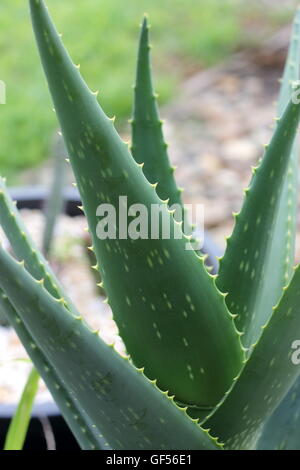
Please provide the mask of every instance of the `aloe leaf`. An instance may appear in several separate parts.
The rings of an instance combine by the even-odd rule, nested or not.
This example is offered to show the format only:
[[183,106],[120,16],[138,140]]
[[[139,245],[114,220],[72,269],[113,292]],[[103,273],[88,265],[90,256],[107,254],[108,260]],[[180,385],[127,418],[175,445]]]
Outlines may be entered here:
[[[264,289],[265,303],[262,309],[265,308],[266,315],[262,317],[262,322],[266,321],[270,313],[271,309],[279,300],[284,286],[288,284],[292,276],[295,252],[296,230],[298,195],[298,170],[299,148],[299,137],[296,136],[290,155],[287,172],[279,204],[277,218],[273,230],[276,235],[272,238],[269,259],[270,260],[266,265],[265,278],[270,280],[264,283]],[[282,115],[290,99],[294,89],[294,85],[300,78],[300,10],[297,10],[294,21],[289,50],[281,83],[279,99],[277,106],[277,115]]]
[[298,266],[288,287],[284,289],[284,294],[279,304],[274,310],[270,320],[264,327],[261,337],[254,347],[250,358],[246,360],[243,370],[237,378],[233,386],[226,395],[224,399],[204,424],[210,428],[212,433],[218,435],[227,448],[236,449],[244,449],[255,448],[258,439],[264,425],[273,412],[295,382],[299,375],[300,370],[298,366],[293,363],[292,358],[294,351],[292,346],[300,329],[299,303],[300,299],[300,268]]
[[[290,278],[291,264],[294,258],[296,226],[298,174],[298,155],[299,157],[298,139],[296,139],[291,155],[288,174],[281,200],[281,204],[276,229],[277,235],[273,242],[274,247],[274,251],[284,262],[285,266],[276,273],[279,283],[279,288],[282,288],[282,281],[278,274],[283,273],[285,283]],[[267,450],[277,449],[282,450],[300,450],[300,377],[296,382],[269,419],[264,427],[261,437],[258,444],[258,449]],[[294,21],[291,41],[282,81],[278,106],[278,114],[281,114],[290,97],[293,87],[293,82],[299,81],[300,57],[300,10],[298,9]],[[290,198],[290,203],[286,205],[287,198]],[[286,243],[283,244],[284,237],[286,237]],[[270,277],[268,272],[265,277]],[[289,218],[288,225],[286,219]]]
[[35,397],[38,389],[39,375],[33,367],[29,375],[23,391],[15,413],[9,426],[8,432],[5,441],[4,450],[22,450],[25,440],[30,420],[31,414],[32,409]]
[[[77,311],[71,300],[64,296],[57,280],[48,263],[41,254],[30,237],[17,209],[10,197],[7,190],[4,179],[0,177],[0,224],[10,242],[16,256],[21,260],[25,260],[25,265],[29,272],[37,279],[43,278],[45,287],[55,298],[64,300],[65,305],[76,315]],[[56,167],[59,182],[54,185],[52,193],[53,197],[51,198],[52,204],[51,216],[47,217],[46,228],[44,232],[44,250],[50,248],[51,233],[55,222],[55,212],[57,213],[59,202],[59,195],[57,194],[61,188],[61,175],[63,175],[63,171],[58,172],[60,164],[57,162]],[[61,158],[61,154],[57,154],[57,159]],[[10,317],[4,314],[4,320]],[[54,201],[56,201],[56,208],[54,208]],[[24,430],[25,428],[25,419],[24,421]]]
[[131,121],[132,129],[132,144],[131,148],[133,156],[138,163],[143,164],[143,172],[150,183],[157,184],[156,190],[159,197],[163,200],[169,200],[169,205],[176,204],[182,206],[181,191],[177,187],[174,177],[174,168],[171,167],[167,149],[168,147],[164,140],[162,126],[163,124],[159,116],[156,100],[156,96],[153,88],[151,72],[149,34],[149,28],[146,16],[144,18],[140,35],[136,79],[136,83],[134,89],[134,104],[133,117]]
[[280,404],[269,419],[263,429],[262,434],[257,445],[259,450],[300,450],[300,379],[299,377],[287,395]]
[[[136,367],[145,367],[145,374],[151,379],[157,378],[160,389],[169,389],[181,403],[212,407],[217,403],[240,369],[244,356],[239,337],[222,295],[216,290],[214,280],[207,272],[202,260],[192,250],[188,250],[186,237],[176,239],[173,234],[180,229],[166,206],[158,196],[152,184],[148,182],[142,171],[117,133],[112,122],[103,112],[95,95],[90,91],[67,53],[42,1],[30,1],[32,20],[41,58],[83,203],[93,241],[93,245],[106,293],[121,335]],[[127,198],[128,208],[135,204],[141,204],[147,209],[147,218],[152,205],[159,206],[171,229],[170,239],[142,239],[124,238],[119,230],[116,236],[100,240],[96,234],[100,217],[96,215],[100,204],[109,203],[116,211],[117,217],[124,215],[124,210],[119,208],[120,196]],[[135,324],[135,331],[128,327]],[[174,349],[177,353],[174,361]]]
[[50,253],[54,232],[57,219],[63,209],[64,203],[63,190],[65,182],[66,164],[65,160],[66,158],[66,149],[63,140],[60,138],[55,141],[54,148],[54,166],[52,182],[48,200],[46,201],[45,210],[45,223],[43,235],[42,251],[46,257]]
[[97,441],[101,432],[114,449],[213,449],[222,448],[198,424],[187,416],[185,410],[179,408],[168,394],[160,391],[155,384],[145,377],[142,371],[135,368],[127,359],[122,357],[100,339],[97,332],[93,332],[82,322],[81,318],[76,318],[58,301],[45,290],[42,283],[33,279],[23,267],[0,247],[0,284],[17,313],[18,317],[32,336],[33,342],[27,346],[33,361],[35,352],[45,357],[52,369],[47,370],[36,361],[35,365],[42,377],[47,378],[47,374],[54,370],[60,381],[56,384],[57,394],[70,395],[76,403],[87,423],[82,432],[89,431],[93,438],[89,448],[99,448]]
[[4,312],[0,309],[0,326],[7,326],[9,325],[8,320]]
[[[183,221],[183,230],[186,235],[191,235],[194,229],[188,219],[188,214],[182,200],[182,188],[178,188],[174,175],[175,167],[170,165],[168,153],[168,144],[165,142],[163,132],[163,122],[160,118],[157,102],[157,96],[154,90],[152,80],[152,71],[150,53],[151,47],[149,41],[149,28],[147,16],[145,16],[142,24],[139,43],[136,77],[136,82],[134,88],[134,96],[133,117],[130,122],[132,127],[132,136],[131,151],[134,158],[139,164],[143,164],[143,172],[149,182],[156,185],[156,191],[159,197],[163,200],[167,200],[170,208],[175,204],[176,209],[174,215],[175,220],[179,222]],[[200,245],[203,254],[209,253],[205,239],[197,241],[194,237],[191,241],[194,248],[199,254]],[[217,261],[208,257],[206,260],[207,265],[211,264],[215,267]]]
[[17,258],[25,262],[25,267],[36,280],[44,278],[45,287],[51,295],[58,299],[65,298],[65,303],[74,314],[78,314],[76,308],[63,292],[55,276],[48,263],[38,249],[30,236],[14,203],[8,193],[4,179],[0,177],[0,224],[10,243]]
[[[240,213],[235,216],[235,225],[232,236],[228,240],[225,254],[220,263],[217,285],[222,292],[229,292],[226,300],[229,310],[237,315],[236,322],[237,328],[244,333],[242,340],[244,346],[249,347],[259,339],[261,325],[266,323],[272,312],[272,308],[278,301],[281,295],[283,286],[288,284],[294,259],[294,250],[297,190],[297,170],[298,146],[294,141],[298,124],[299,112],[297,106],[291,106],[282,115],[292,91],[287,92],[287,81],[293,77],[298,77],[300,55],[299,38],[294,32],[291,53],[295,58],[297,65],[292,69],[287,65],[279,107],[281,117],[277,122],[277,126],[273,137],[258,168],[254,169],[250,187],[245,192],[244,204]],[[298,27],[298,18],[294,27]]]
[[[272,307],[277,303],[281,295],[283,287],[290,281],[293,271],[294,258],[295,254],[296,231],[298,192],[298,170],[299,148],[299,138],[296,136],[291,152],[286,176],[274,229],[277,236],[273,238],[270,253],[270,260],[273,256],[274,261],[267,264],[265,277],[273,281],[266,284],[266,295],[273,303]],[[297,10],[294,21],[289,50],[281,83],[279,99],[277,106],[277,113],[280,117],[284,112],[294,90],[294,86],[300,78],[300,10]]]
[[91,431],[93,423],[88,418],[84,412],[84,410],[76,401],[58,376],[55,369],[50,364],[41,350],[32,346],[35,342],[31,334],[27,329],[21,318],[8,299],[5,293],[0,288],[0,305],[5,314],[10,321],[19,338],[35,366],[38,371],[42,371],[41,375],[47,387],[58,406],[61,412],[82,449],[108,449],[109,445],[102,435],[95,436]]

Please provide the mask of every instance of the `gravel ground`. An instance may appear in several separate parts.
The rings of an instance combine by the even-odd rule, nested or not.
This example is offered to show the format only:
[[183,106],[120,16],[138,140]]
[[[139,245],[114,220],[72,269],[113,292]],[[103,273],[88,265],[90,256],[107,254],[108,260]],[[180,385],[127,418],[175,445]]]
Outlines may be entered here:
[[[184,198],[186,203],[205,205],[205,226],[223,250],[225,246],[225,237],[231,234],[233,226],[232,212],[240,211],[243,200],[243,188],[248,186],[251,176],[251,166],[255,165],[264,152],[263,146],[268,143],[272,135],[276,113],[275,106],[279,89],[279,79],[282,73],[290,31],[286,27],[259,51],[239,54],[226,64],[195,76],[185,84],[180,97],[165,110],[166,127],[172,163],[178,166],[176,176],[180,186],[185,187]],[[300,261],[300,220],[298,216],[298,229],[296,253],[296,260]]]

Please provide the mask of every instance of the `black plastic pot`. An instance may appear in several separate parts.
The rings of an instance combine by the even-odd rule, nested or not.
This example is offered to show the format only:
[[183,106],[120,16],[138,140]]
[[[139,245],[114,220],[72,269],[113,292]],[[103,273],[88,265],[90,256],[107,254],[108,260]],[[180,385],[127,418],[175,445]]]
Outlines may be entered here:
[[[65,421],[61,415],[59,410],[55,403],[49,402],[46,403],[35,405],[33,411],[26,439],[23,450],[80,450],[80,449],[73,435]],[[10,421],[15,411],[15,405],[0,405],[0,449],[3,449],[6,435]]]
[[[35,186],[33,187],[22,187],[10,188],[9,192],[11,196],[17,203],[17,207],[20,209],[24,208],[31,209],[43,209],[44,202],[47,198],[49,193],[44,187],[40,186]],[[79,194],[76,188],[71,187],[67,187],[64,191],[65,209],[65,213],[71,217],[83,214],[78,207],[81,203],[80,199]]]
[[[68,427],[55,403],[51,402],[34,406],[31,421],[24,448],[26,450],[44,450],[53,448],[53,437],[55,442],[55,448],[58,450],[78,450],[79,446]],[[9,191],[13,199],[17,201],[17,207],[20,209],[24,208],[31,209],[42,209],[49,192],[42,187],[22,187],[18,188],[11,188]],[[78,207],[81,203],[78,191],[74,188],[66,188],[64,192],[65,206],[65,213],[72,217],[82,215],[81,211]],[[15,410],[15,405],[0,405],[0,449],[2,449],[4,444],[6,433],[12,416]],[[208,255],[207,263],[213,267],[213,271],[216,272],[218,267],[217,258],[221,254],[219,249],[211,239],[207,233],[205,233],[205,242],[202,251]],[[47,436],[47,428],[49,432]]]

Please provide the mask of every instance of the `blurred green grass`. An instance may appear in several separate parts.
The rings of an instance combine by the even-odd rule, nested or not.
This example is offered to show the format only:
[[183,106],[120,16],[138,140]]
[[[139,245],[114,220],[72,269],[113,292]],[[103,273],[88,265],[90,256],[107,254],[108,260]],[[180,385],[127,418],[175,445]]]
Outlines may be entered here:
[[[249,2],[234,0],[132,0],[74,0],[70,1],[46,0],[50,11],[75,62],[81,62],[81,71],[92,89],[100,89],[99,99],[108,115],[117,115],[117,125],[121,125],[130,114],[134,76],[139,23],[145,11],[149,14],[152,27],[152,38],[156,88],[160,95],[160,104],[166,101],[174,95],[180,82],[196,70],[216,63],[247,43],[243,30],[245,18],[253,16],[253,8],[249,8]],[[48,156],[51,139],[57,125],[31,30],[27,1],[13,0],[2,0],[0,7],[0,79],[5,81],[7,89],[7,104],[0,106],[0,173],[9,177],[9,182],[17,180],[21,170],[35,165]],[[263,15],[275,24],[284,21],[287,14],[275,14]]]

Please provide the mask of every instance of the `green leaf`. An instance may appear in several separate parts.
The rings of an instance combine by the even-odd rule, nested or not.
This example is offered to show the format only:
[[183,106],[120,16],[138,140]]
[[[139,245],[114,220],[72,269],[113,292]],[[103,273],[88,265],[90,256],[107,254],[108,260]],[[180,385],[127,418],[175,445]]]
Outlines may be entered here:
[[[295,106],[290,106],[289,110],[284,113],[279,120],[273,137],[258,168],[253,169],[253,176],[250,186],[245,192],[245,199],[241,212],[235,216],[235,226],[232,236],[228,239],[226,252],[220,263],[217,285],[221,291],[229,293],[226,299],[229,310],[237,315],[236,322],[237,328],[244,333],[242,340],[244,346],[249,347],[259,339],[261,326],[266,323],[272,312],[272,307],[278,302],[283,288],[289,281],[294,258],[295,227],[297,198],[297,174],[298,142],[294,144],[299,118],[299,109]],[[295,66],[291,69],[289,61],[286,69],[279,109],[281,115],[291,95],[291,90],[287,85],[288,79],[299,77],[299,66],[300,56],[299,37],[294,32],[290,54],[295,60]],[[294,27],[298,29],[299,13]]]
[[146,16],[143,21],[140,37],[137,66],[136,81],[134,89],[134,100],[133,119],[131,120],[132,130],[132,154],[137,163],[144,164],[143,169],[145,175],[149,182],[153,184],[157,183],[156,192],[163,201],[169,199],[169,205],[176,204],[182,205],[181,192],[177,187],[174,177],[174,169],[170,165],[167,149],[167,144],[165,143],[162,128],[162,122],[160,119],[156,101],[156,95],[153,89],[151,73],[149,34],[149,28]]
[[[56,277],[50,267],[48,263],[38,249],[30,236],[14,203],[8,193],[4,179],[0,177],[0,224],[8,239],[13,249],[14,253],[19,260],[25,262],[25,267],[36,280],[44,279],[45,287],[55,298],[59,299],[63,298],[62,289]],[[65,297],[65,305],[76,314],[77,310],[70,300]]]
[[218,435],[227,448],[236,449],[250,449],[255,447],[263,426],[299,376],[300,368],[293,363],[292,358],[293,350],[292,346],[300,329],[299,303],[300,299],[300,267],[298,267],[288,287],[284,289],[284,294],[279,304],[275,309],[258,342],[255,346],[241,373],[224,399],[204,424],[210,428],[213,435]]
[[274,412],[267,422],[262,432],[262,436],[259,440],[258,445],[258,450],[300,450],[300,378],[298,378],[296,382],[283,400]]
[[[62,400],[71,395],[73,401],[65,403],[63,411],[66,415],[70,414],[77,432],[83,434],[83,448],[92,449],[100,449],[103,438],[101,431],[111,446],[116,449],[216,449],[221,447],[198,424],[187,416],[185,410],[179,408],[168,394],[160,391],[153,382],[146,378],[141,370],[137,370],[127,359],[122,357],[100,339],[97,333],[90,330],[81,319],[75,317],[43,288],[43,284],[33,279],[25,269],[0,247],[0,284],[17,313],[17,317],[10,317],[10,323],[24,324],[24,330],[29,331],[33,341],[24,343],[37,369],[47,383],[52,382],[52,388],[56,388],[56,396],[60,395]],[[72,402],[80,411],[80,417],[84,422],[84,426],[74,424],[77,417],[73,415]]]
[[[165,143],[163,132],[163,122],[160,118],[157,103],[157,96],[153,89],[152,78],[152,72],[150,54],[151,47],[149,43],[149,28],[146,15],[142,24],[139,43],[136,77],[136,83],[134,87],[134,96],[133,117],[131,121],[132,131],[132,142],[131,147],[132,155],[138,164],[143,164],[143,170],[144,174],[150,183],[155,184],[155,188],[158,195],[162,200],[167,201],[170,208],[175,207],[174,217],[176,221],[181,222],[183,219],[183,230],[186,235],[192,235],[194,230],[188,219],[189,215],[184,207],[181,195],[183,190],[178,188],[174,176],[175,167],[171,166],[168,155],[168,144]],[[193,238],[190,240],[195,250],[200,254],[200,241]],[[207,248],[203,244],[203,254]]]
[[108,444],[103,437],[98,436],[96,440],[90,429],[92,424],[84,413],[82,409],[75,401],[58,376],[55,370],[46,359],[44,354],[40,349],[32,347],[34,340],[31,334],[27,329],[24,323],[8,299],[6,294],[0,288],[0,305],[6,315],[10,320],[12,326],[16,332],[19,338],[36,367],[39,371],[43,371],[41,374],[46,385],[56,403],[82,449],[90,449],[94,447],[99,448],[108,448]]
[[[261,315],[262,323],[268,319],[272,308],[279,300],[282,293],[282,289],[290,281],[293,271],[293,267],[295,255],[295,247],[297,223],[298,185],[299,136],[296,136],[290,155],[287,172],[280,199],[277,217],[273,230],[274,234],[271,244],[269,259],[265,269],[265,279],[269,281],[264,283],[264,298],[261,310]],[[295,17],[293,27],[288,55],[285,66],[277,109],[278,116],[282,115],[291,97],[293,90],[293,83],[300,79],[300,10],[298,10]]]
[[[10,243],[17,258],[24,261],[26,268],[37,280],[44,279],[44,285],[48,292],[57,299],[63,300],[66,307],[76,315],[77,311],[70,299],[65,295],[48,263],[38,249],[28,233],[26,228],[15,205],[9,195],[5,184],[5,180],[0,177],[0,224],[6,235]],[[48,217],[48,227],[46,230],[45,241],[48,237],[48,242],[51,236],[49,226],[54,223]],[[4,318],[11,318],[12,316],[7,315],[4,308]],[[51,212],[53,216],[54,211]],[[57,190],[59,185],[58,182]]]
[[[239,337],[222,295],[216,289],[214,279],[208,274],[202,260],[191,249],[186,238],[175,239],[175,232],[182,234],[169,210],[157,195],[154,187],[147,179],[116,131],[111,120],[104,114],[95,96],[88,88],[64,47],[50,19],[42,1],[30,1],[33,25],[41,57],[83,203],[93,241],[93,245],[106,293],[121,335],[129,353],[137,367],[145,367],[145,374],[152,379],[157,378],[160,389],[169,389],[181,403],[212,407],[217,403],[240,369],[244,355],[241,346]],[[123,238],[119,231],[116,239],[108,238],[101,241],[96,234],[99,218],[96,214],[100,204],[109,203],[115,208],[117,217],[122,216],[123,208],[119,208],[120,196],[126,197],[128,206],[141,203],[150,212],[152,205],[161,206],[162,216],[166,219],[171,232],[170,239],[141,239]],[[152,226],[149,219],[149,233]],[[129,328],[133,323],[136,329]],[[174,349],[177,353],[174,361]]]
[[92,424],[88,419],[81,407],[76,401],[58,376],[55,370],[46,359],[44,354],[40,349],[32,347],[35,343],[31,334],[27,329],[24,323],[8,299],[5,293],[0,288],[0,306],[10,320],[12,326],[16,332],[19,338],[36,367],[40,371],[46,385],[56,403],[82,449],[89,449],[93,448],[102,449],[109,448],[109,445],[105,439],[99,435],[96,438],[90,430]]
[[9,325],[8,320],[4,312],[0,308],[0,326],[7,326]]
[[60,138],[55,141],[54,146],[53,159],[54,157],[54,168],[53,172],[52,183],[48,200],[46,201],[45,210],[45,224],[43,234],[42,251],[46,257],[50,253],[54,232],[57,219],[63,210],[64,204],[63,190],[66,177],[65,172],[66,174],[66,149],[63,140]]
[[31,416],[31,413],[35,397],[38,389],[39,375],[33,367],[29,375],[16,411],[14,416],[11,421],[5,441],[4,450],[22,450],[26,436]]

